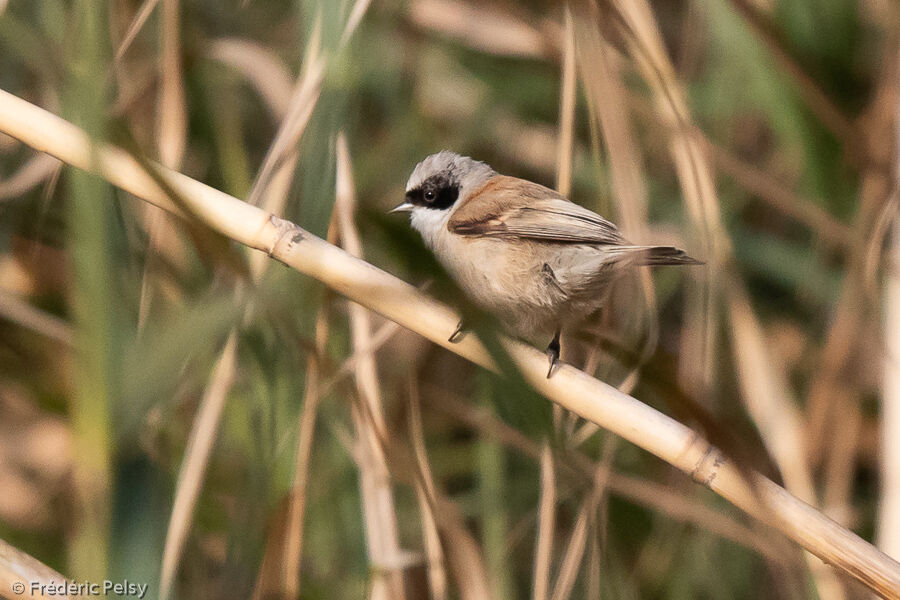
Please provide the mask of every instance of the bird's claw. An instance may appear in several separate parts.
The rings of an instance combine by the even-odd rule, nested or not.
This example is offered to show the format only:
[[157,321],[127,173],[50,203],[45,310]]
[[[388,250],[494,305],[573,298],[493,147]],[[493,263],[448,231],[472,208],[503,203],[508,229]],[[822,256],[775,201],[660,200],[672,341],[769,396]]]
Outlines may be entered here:
[[549,368],[546,377],[549,379],[553,373],[554,367],[558,364],[560,356],[560,345],[558,335],[548,346],[546,351],[549,361]]
[[456,327],[454,331],[448,339],[449,343],[456,343],[465,335],[465,331],[464,326],[461,320]]
[[547,353],[549,360],[549,366],[546,378],[549,379],[553,372],[554,368],[557,364],[559,358],[558,353],[548,349]]

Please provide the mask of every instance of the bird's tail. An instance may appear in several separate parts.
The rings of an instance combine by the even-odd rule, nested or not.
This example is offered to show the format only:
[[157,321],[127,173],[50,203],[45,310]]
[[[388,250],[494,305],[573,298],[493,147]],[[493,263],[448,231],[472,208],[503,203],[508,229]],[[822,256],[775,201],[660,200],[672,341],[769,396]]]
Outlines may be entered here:
[[687,255],[686,252],[678,248],[670,246],[638,246],[633,248],[638,266],[645,266],[678,265],[700,265],[704,263]]

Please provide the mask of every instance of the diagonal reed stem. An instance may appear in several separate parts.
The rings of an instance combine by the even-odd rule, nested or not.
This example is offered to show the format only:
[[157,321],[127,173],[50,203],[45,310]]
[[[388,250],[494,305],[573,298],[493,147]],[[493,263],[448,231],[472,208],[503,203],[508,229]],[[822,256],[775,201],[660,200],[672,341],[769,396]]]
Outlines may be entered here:
[[[357,259],[291,223],[179,173],[157,166],[158,173],[179,193],[191,215],[185,215],[135,159],[122,150],[106,145],[94,147],[85,132],[60,118],[6,92],[0,90],[0,130],[71,165],[99,173],[111,183],[151,203],[184,216],[195,218],[222,234],[265,253],[296,270],[318,280],[344,296],[392,320],[455,353],[486,368],[496,368],[487,351],[473,335],[453,344],[447,340],[458,322],[458,316],[446,306],[420,293],[412,286],[362,260]],[[660,457],[754,517],[769,524],[821,559],[885,597],[900,597],[900,564],[758,473],[740,472],[723,454],[694,431],[628,395],[568,365],[562,365],[552,378],[546,379],[546,357],[540,351],[507,339],[504,345],[527,382],[548,399]]]

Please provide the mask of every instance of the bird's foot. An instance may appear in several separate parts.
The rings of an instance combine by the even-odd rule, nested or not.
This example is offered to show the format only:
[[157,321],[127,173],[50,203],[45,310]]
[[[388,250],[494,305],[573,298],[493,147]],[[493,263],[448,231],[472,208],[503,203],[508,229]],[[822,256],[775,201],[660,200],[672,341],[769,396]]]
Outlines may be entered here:
[[456,343],[464,336],[466,332],[463,321],[460,321],[456,327],[454,331],[448,339],[449,343]]

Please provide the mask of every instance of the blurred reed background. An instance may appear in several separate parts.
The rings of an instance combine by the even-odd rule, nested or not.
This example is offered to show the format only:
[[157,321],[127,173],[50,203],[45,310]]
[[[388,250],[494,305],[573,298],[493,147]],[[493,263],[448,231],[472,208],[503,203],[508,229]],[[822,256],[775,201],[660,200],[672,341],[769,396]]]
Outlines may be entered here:
[[[425,155],[446,147],[488,162],[499,171],[545,183],[615,220],[633,241],[678,244],[707,262],[706,269],[660,269],[625,282],[591,333],[565,358],[700,430],[734,457],[779,479],[792,493],[900,557],[900,294],[888,242],[897,207],[898,5],[888,0],[579,0],[572,3],[441,0],[266,0],[0,0],[0,88],[35,102],[108,140],[285,217],[413,283],[429,286],[429,262],[402,224],[379,215],[399,202],[410,169]],[[0,538],[74,579],[147,581],[153,597],[216,598],[861,598],[867,594],[658,460],[556,409],[517,382],[491,375],[275,264],[0,135]]]

